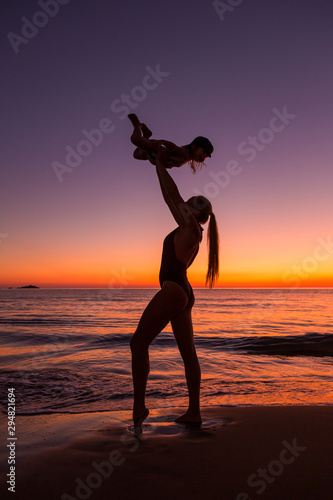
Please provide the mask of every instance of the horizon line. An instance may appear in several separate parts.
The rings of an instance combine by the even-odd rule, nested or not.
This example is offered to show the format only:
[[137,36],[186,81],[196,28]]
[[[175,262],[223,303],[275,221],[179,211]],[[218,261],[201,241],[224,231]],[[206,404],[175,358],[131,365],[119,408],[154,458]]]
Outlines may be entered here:
[[[160,287],[90,287],[86,286],[80,287],[76,286],[68,287],[61,286],[57,287],[52,286],[48,287],[38,286],[36,285],[30,289],[25,286],[12,286],[8,287],[6,286],[0,287],[0,290],[6,290],[13,289],[11,290],[28,289],[32,290],[41,289],[45,289],[54,290],[58,289],[93,290],[140,290],[144,289],[149,290],[154,290],[152,289],[160,290]],[[216,286],[211,289],[208,287],[195,287],[194,285],[193,289],[211,290],[222,289],[226,290],[243,289],[281,289],[288,290],[321,289],[333,289],[333,286],[300,286],[296,287],[276,286],[271,287],[257,286],[240,287],[236,286],[232,287],[226,287]]]

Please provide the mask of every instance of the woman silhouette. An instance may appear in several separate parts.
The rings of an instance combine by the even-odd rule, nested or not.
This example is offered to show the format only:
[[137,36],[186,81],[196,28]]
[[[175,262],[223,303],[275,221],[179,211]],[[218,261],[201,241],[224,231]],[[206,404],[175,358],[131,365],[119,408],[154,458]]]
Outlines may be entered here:
[[209,258],[206,282],[212,287],[219,274],[218,244],[218,231],[215,217],[212,211],[211,203],[204,196],[195,196],[184,202],[175,183],[165,167],[168,154],[161,145],[157,153],[156,170],[163,197],[178,225],[164,240],[161,266],[159,276],[161,289],[152,299],[144,311],[130,343],[132,355],[132,370],[134,393],[133,418],[135,431],[141,432],[142,423],[147,418],[149,411],[145,405],[145,395],[149,369],[149,346],[155,338],[166,326],[171,321],[172,328],[184,365],[189,397],[189,406],[185,414],[176,419],[176,422],[191,424],[201,426],[200,404],[199,400],[201,373],[193,338],[193,330],[191,313],[194,302],[194,295],[186,273],[187,268],[192,264],[198,252],[203,229],[200,225],[209,221],[207,238],[209,247]]

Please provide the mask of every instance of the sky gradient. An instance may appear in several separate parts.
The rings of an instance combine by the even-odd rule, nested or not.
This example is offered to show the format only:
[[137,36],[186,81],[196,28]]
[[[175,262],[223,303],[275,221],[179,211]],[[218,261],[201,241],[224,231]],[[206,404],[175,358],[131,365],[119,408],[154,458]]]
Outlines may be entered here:
[[[126,114],[133,110],[152,129],[154,138],[168,139],[182,146],[198,135],[208,136],[216,149],[204,168],[193,176],[189,167],[169,170],[185,199],[200,192],[211,199],[219,226],[221,247],[219,287],[331,287],[333,282],[332,127],[333,106],[332,91],[333,6],[330,1],[244,0],[223,14],[221,5],[208,1],[130,2],[87,1],[37,2],[29,0],[23,3],[7,2],[1,20],[2,45],[1,150],[0,287],[34,284],[43,287],[157,287],[163,237],[176,226],[162,198],[153,165],[133,159],[130,139],[132,128]],[[203,286],[207,263],[206,244],[202,244],[198,257],[187,273],[193,287]]]

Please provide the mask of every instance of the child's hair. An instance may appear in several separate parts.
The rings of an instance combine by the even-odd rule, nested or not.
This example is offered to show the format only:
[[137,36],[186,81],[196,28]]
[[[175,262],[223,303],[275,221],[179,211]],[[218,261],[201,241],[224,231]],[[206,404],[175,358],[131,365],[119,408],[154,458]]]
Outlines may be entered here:
[[[185,146],[191,151],[191,150],[193,146],[200,147],[204,149],[208,157],[210,157],[214,150],[212,143],[206,138],[202,136],[197,136],[189,145]],[[204,164],[204,162],[196,162],[196,161],[192,159],[188,161],[189,165],[193,172],[194,173],[198,170],[200,170]]]
[[191,169],[193,174],[196,173],[197,170],[201,170],[202,166],[205,165],[204,162],[196,162],[196,161],[192,159],[188,161],[188,163]]

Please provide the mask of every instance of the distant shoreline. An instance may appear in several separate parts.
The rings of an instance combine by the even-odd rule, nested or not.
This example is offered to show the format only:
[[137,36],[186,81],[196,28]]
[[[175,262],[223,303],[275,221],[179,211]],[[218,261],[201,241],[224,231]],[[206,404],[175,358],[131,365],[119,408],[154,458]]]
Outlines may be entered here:
[[17,287],[17,289],[39,289],[39,287],[34,285],[24,285],[26,286]]

